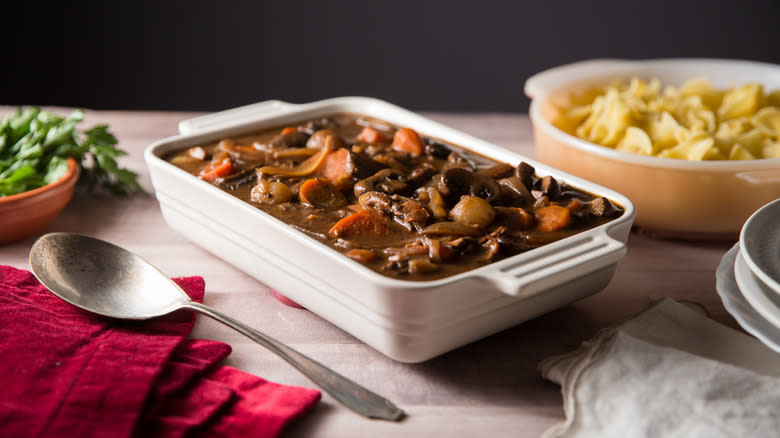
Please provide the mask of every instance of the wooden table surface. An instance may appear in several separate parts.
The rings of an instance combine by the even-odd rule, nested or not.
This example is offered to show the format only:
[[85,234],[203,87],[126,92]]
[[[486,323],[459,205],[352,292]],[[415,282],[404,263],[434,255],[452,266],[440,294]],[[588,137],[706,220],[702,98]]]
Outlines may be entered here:
[[[661,297],[694,300],[704,305],[714,319],[733,327],[739,327],[724,308],[715,290],[715,271],[722,256],[734,242],[698,243],[654,240],[633,231],[629,239],[627,256],[620,262],[612,282],[602,292],[505,331],[420,364],[404,364],[392,361],[314,314],[279,303],[266,286],[180,236],[165,223],[153,195],[126,197],[95,196],[80,190],[48,230],[84,233],[105,239],[138,253],[171,277],[199,275],[206,279],[205,302],[275,337],[395,402],[409,414],[401,423],[365,420],[347,410],[325,394],[315,410],[289,427],[283,435],[312,437],[449,436],[535,437],[564,416],[559,386],[542,380],[536,368],[542,358],[572,350],[603,327],[620,322]],[[143,150],[154,141],[176,134],[178,121],[200,114],[176,112],[87,111],[82,128],[106,122],[120,140],[120,146],[130,154],[119,163],[138,172],[143,186],[151,195],[153,191],[143,159]],[[226,363],[278,383],[314,387],[310,381],[280,359],[231,330],[203,317],[198,318],[192,337],[227,341],[234,349]],[[527,156],[534,157],[530,120],[523,114],[468,114],[426,113],[428,117]],[[34,238],[0,247],[0,263],[29,270],[27,257]],[[0,107],[0,115],[9,109]]]

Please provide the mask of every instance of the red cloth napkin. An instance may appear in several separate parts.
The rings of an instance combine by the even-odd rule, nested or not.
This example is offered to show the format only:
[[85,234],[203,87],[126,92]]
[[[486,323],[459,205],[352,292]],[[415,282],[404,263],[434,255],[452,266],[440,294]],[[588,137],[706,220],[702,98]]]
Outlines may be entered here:
[[[153,321],[139,322],[118,321],[88,314],[60,300],[44,288],[30,272],[0,265],[0,437],[168,437],[199,436],[211,437],[276,436],[288,422],[313,408],[320,399],[320,391],[299,387],[283,386],[218,363],[230,354],[230,346],[219,342],[186,338],[194,324],[194,313],[181,311]],[[205,283],[200,276],[174,279],[195,301],[202,301]]]

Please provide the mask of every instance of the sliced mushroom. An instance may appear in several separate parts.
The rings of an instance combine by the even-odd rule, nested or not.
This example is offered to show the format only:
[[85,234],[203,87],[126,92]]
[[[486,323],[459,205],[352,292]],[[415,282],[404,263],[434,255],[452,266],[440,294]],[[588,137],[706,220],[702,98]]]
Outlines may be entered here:
[[405,158],[409,157],[395,151],[392,151],[382,156],[375,158],[389,167],[399,171],[406,175],[410,173],[411,171],[405,160]]
[[364,179],[374,175],[381,170],[387,168],[386,164],[377,161],[365,156],[350,151],[349,164],[352,176],[357,179]]
[[430,214],[428,212],[419,202],[409,199],[408,199],[399,204],[394,204],[393,212],[393,216],[399,219],[404,223],[409,224],[417,230],[422,230],[427,224],[430,218]]
[[306,148],[319,150],[326,146],[327,142],[331,142],[330,146],[334,149],[337,149],[345,146],[345,143],[341,137],[332,129],[320,129],[309,137],[305,144]]
[[516,253],[523,252],[534,248],[538,246],[538,244],[531,244],[528,239],[529,234],[513,233],[505,233],[496,237],[497,242],[502,246],[506,248],[507,252]]
[[568,209],[572,216],[576,217],[581,218],[585,216],[589,213],[585,209],[587,204],[578,198],[571,198],[566,206],[567,210]]
[[381,267],[382,270],[387,271],[395,272],[399,273],[408,272],[408,260],[388,260],[388,262]]
[[560,186],[555,178],[550,175],[547,175],[542,178],[539,183],[539,187],[541,192],[546,195],[549,199],[553,200],[557,200],[561,194],[561,190]]
[[500,162],[502,163],[497,163],[491,166],[477,171],[480,174],[490,177],[494,179],[499,179],[508,177],[512,175],[514,170],[514,167],[506,163]]
[[437,220],[442,220],[447,218],[447,212],[445,200],[435,187],[422,187],[417,190],[417,199],[425,205],[426,205],[432,216]]
[[532,202],[534,198],[520,178],[514,176],[504,178],[498,181],[501,188],[502,198],[510,202]]
[[498,255],[500,251],[500,244],[495,236],[490,235],[483,237],[480,241],[480,246],[484,252],[478,257],[479,260],[484,261],[490,261],[495,259]]
[[452,169],[448,169],[450,172],[449,177],[445,177],[446,172],[437,174],[432,178],[432,185],[440,194],[446,198],[459,199],[460,193],[461,192],[465,191],[466,182],[465,181],[465,173],[461,173]]
[[273,138],[269,144],[275,148],[280,148],[284,149],[289,148],[298,148],[305,147],[310,136],[307,133],[296,130],[285,134],[281,134]]
[[616,213],[618,209],[611,201],[603,197],[599,197],[594,199],[587,204],[587,210],[592,214],[599,217],[607,217],[611,216]]
[[390,212],[392,200],[388,194],[377,191],[368,191],[359,196],[358,200],[361,206],[385,212]]
[[425,146],[425,153],[430,156],[440,159],[446,159],[450,155],[451,151],[448,147],[438,142],[433,141],[429,141]]
[[520,162],[515,170],[515,176],[521,180],[528,190],[532,190],[534,185],[535,170],[534,167],[525,162]]
[[465,158],[459,154],[455,152],[450,152],[447,158],[447,168],[464,168],[470,170],[474,169],[474,167],[471,162],[470,162]]
[[255,181],[257,178],[257,173],[255,167],[245,169],[230,175],[224,178],[219,184],[221,188],[228,190],[233,190],[243,185]]
[[364,193],[371,191],[378,191],[383,193],[392,194],[405,192],[409,188],[404,173],[396,169],[388,168],[379,171],[372,176],[357,182],[354,186],[354,194],[359,197]]
[[432,176],[436,173],[435,169],[428,163],[421,163],[418,167],[414,168],[408,176],[407,181],[411,189],[416,189],[424,184],[429,181]]
[[436,179],[435,186],[442,194],[453,200],[459,200],[461,196],[466,195],[479,197],[489,202],[496,201],[499,197],[501,192],[498,183],[495,179],[461,168],[449,168],[440,177]]
[[301,202],[312,207],[326,209],[339,208],[346,205],[346,200],[343,194],[326,178],[319,177],[306,180],[300,187],[299,192],[299,197]]
[[479,242],[475,237],[467,236],[461,236],[456,239],[445,242],[442,243],[442,257],[446,260],[451,260],[456,258],[457,256],[470,253],[480,248]]
[[361,195],[358,199],[362,207],[374,209],[385,213],[391,216],[393,220],[411,232],[412,229],[420,230],[424,228],[429,220],[430,215],[423,205],[419,202],[412,199],[397,195],[390,195],[375,191],[370,191]]
[[424,240],[425,245],[428,249],[428,258],[433,262],[438,263],[442,261],[442,254],[441,247],[442,249],[441,240],[427,237]]

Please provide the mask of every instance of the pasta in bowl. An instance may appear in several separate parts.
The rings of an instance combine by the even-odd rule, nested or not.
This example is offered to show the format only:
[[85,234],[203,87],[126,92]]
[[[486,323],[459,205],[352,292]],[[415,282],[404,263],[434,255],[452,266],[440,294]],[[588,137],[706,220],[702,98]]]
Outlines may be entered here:
[[632,77],[628,82],[620,81],[570,97],[571,103],[559,109],[553,124],[563,130],[582,139],[621,151],[670,158],[693,160],[745,160],[763,158],[780,158],[780,89],[765,93],[762,85],[755,82],[720,90],[705,78],[694,78],[677,87],[670,85],[663,86],[657,78],[646,81],[639,77]]
[[641,60],[592,60],[561,66],[535,75],[526,82],[525,91],[532,99],[530,114],[533,123],[537,157],[540,161],[620,191],[632,199],[637,209],[636,225],[652,235],[689,238],[735,237],[751,212],[780,196],[780,110],[778,106],[780,83],[780,66],[746,61],[681,59]]

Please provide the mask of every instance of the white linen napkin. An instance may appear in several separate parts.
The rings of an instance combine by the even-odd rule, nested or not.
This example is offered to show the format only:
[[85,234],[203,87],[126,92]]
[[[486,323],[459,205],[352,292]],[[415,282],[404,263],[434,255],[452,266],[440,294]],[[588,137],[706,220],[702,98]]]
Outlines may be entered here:
[[561,437],[708,437],[780,437],[780,356],[753,338],[724,326],[708,318],[701,312],[671,299],[665,299],[619,327],[606,329],[571,353],[545,359],[538,365],[543,377],[561,385],[566,419],[545,431],[544,438]]

